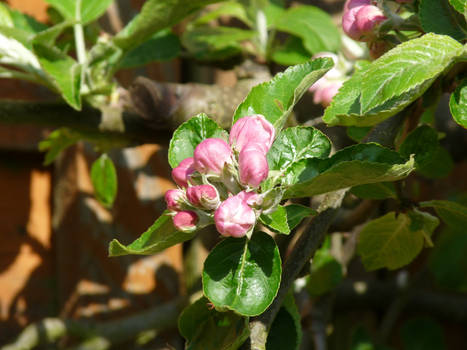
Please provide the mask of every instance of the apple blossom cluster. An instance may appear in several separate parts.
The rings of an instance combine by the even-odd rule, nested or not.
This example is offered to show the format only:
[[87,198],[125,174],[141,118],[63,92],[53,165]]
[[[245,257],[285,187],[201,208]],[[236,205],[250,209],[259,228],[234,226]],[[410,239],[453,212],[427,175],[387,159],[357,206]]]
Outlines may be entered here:
[[251,115],[239,119],[232,127],[229,138],[229,142],[221,138],[208,138],[199,143],[195,149],[193,157],[186,158],[176,167],[172,171],[172,178],[179,187],[175,189],[168,190],[165,195],[167,206],[173,217],[173,224],[179,231],[190,232],[212,223],[223,236],[242,237],[252,232],[259,216],[262,212],[271,210],[274,204],[264,200],[266,193],[260,193],[260,185],[268,177],[269,169],[266,156],[275,138],[275,127],[261,115]]

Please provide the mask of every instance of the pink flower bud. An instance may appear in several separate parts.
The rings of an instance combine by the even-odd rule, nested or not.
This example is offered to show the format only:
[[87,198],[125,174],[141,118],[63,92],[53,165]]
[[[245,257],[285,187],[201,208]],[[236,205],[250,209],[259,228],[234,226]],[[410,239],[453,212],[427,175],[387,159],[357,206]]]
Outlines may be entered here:
[[198,217],[196,213],[192,211],[178,211],[174,217],[173,215],[173,223],[175,228],[180,231],[189,232],[194,230],[198,221]]
[[228,144],[223,139],[217,138],[209,138],[204,140],[195,148],[194,155],[194,166],[200,173],[220,175],[221,174],[226,163],[231,163],[231,150]]
[[190,202],[195,206],[204,208],[212,210],[217,208],[220,202],[219,195],[216,189],[211,185],[199,185],[197,186],[192,186],[187,189],[187,197]]
[[165,199],[167,206],[168,209],[173,211],[177,211],[181,210],[181,206],[180,205],[183,201],[185,196],[183,191],[179,189],[171,189],[165,192]]
[[263,153],[263,149],[259,147],[257,143],[252,143],[254,144],[249,144],[240,152],[239,157],[239,168],[240,182],[244,185],[248,185],[254,187],[260,186],[258,185],[267,178],[269,171],[267,160],[265,153]]
[[340,88],[343,84],[343,82],[341,81],[334,81],[336,82],[331,82],[326,86],[317,93],[316,93],[314,97],[319,99],[320,100],[314,103],[320,103],[325,107],[329,106],[333,98],[337,93]]
[[356,14],[356,23],[357,27],[361,34],[361,36],[371,36],[374,29],[377,25],[387,19],[384,15],[382,11],[377,7],[372,5],[363,6]]
[[230,197],[220,204],[214,215],[214,219],[217,230],[224,236],[242,237],[251,229],[252,229],[256,221],[256,216],[254,210],[248,206],[245,200],[243,200],[241,196],[238,195]]
[[230,145],[236,149],[239,153],[248,143],[256,143],[260,146],[264,153],[267,153],[273,143],[275,136],[275,127],[261,115],[257,114],[240,118],[232,127],[229,139]]
[[360,6],[356,6],[352,8],[349,8],[349,10],[344,12],[342,19],[342,27],[344,32],[351,38],[355,40],[360,40],[361,36],[361,33],[357,26],[356,21],[356,16],[358,12],[362,7],[362,5]]
[[347,0],[344,6],[344,12],[346,12],[355,7],[366,5],[370,5],[371,4],[371,0]]
[[189,176],[195,171],[194,164],[194,159],[191,157],[189,157],[180,162],[178,166],[173,169],[171,174],[173,179],[178,186],[182,187],[187,187],[188,185]]

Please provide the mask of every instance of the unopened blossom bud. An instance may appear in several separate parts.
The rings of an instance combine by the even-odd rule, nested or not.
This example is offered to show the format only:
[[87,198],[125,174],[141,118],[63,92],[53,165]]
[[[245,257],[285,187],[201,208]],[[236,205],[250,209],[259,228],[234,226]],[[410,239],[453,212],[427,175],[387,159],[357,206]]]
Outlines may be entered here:
[[177,230],[186,232],[190,232],[196,229],[196,225],[198,221],[198,217],[196,213],[192,211],[179,211],[172,217],[174,226]]
[[173,169],[171,174],[173,179],[178,186],[182,187],[187,187],[188,185],[189,176],[195,171],[194,164],[194,159],[191,157],[189,157],[180,162],[178,166]]
[[347,0],[344,6],[344,12],[346,12],[353,8],[365,5],[369,5],[372,4],[371,0]]
[[207,209],[212,210],[217,208],[220,202],[219,195],[215,187],[211,185],[199,185],[197,186],[192,186],[187,189],[187,197],[190,203],[191,203],[195,206],[200,207]]
[[255,115],[247,116],[239,119],[232,127],[229,139],[230,145],[235,148],[240,153],[246,145],[252,143],[257,143],[264,153],[268,152],[275,138],[275,127],[261,115],[257,114]]
[[356,15],[356,23],[357,27],[361,34],[361,36],[371,36],[372,32],[377,25],[387,19],[384,15],[382,11],[377,7],[372,5],[368,5],[361,8]]
[[181,204],[184,200],[185,195],[183,191],[179,189],[171,189],[165,192],[165,199],[167,206],[168,209],[173,211],[177,211],[181,210]]
[[269,169],[266,156],[262,149],[256,144],[249,144],[240,152],[239,157],[239,169],[240,181],[243,185],[247,185],[252,187],[256,187],[260,185],[260,183],[266,179],[269,173]]
[[194,155],[194,165],[195,169],[204,174],[210,174],[221,175],[225,164],[231,162],[231,150],[227,142],[219,138],[209,138],[204,140],[195,148]]
[[314,95],[314,103],[320,103],[325,107],[329,106],[332,101],[333,98],[337,93],[340,88],[343,84],[343,81],[333,81],[335,82],[330,82],[323,88]]
[[238,195],[230,197],[220,204],[214,215],[214,219],[217,230],[224,236],[243,237],[248,231],[252,229],[256,221],[256,216],[254,210],[243,200],[241,196]]

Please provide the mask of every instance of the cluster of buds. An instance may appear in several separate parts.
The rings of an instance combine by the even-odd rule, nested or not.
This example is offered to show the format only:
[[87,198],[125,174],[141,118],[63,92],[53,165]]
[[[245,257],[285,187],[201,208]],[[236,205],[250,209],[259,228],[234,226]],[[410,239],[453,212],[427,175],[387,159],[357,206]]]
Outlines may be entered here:
[[326,74],[310,87],[309,91],[314,93],[313,100],[314,104],[320,104],[324,107],[326,107],[331,103],[332,99],[336,94],[347,78],[346,74],[351,67],[350,63],[342,57],[339,57],[335,54],[330,52],[322,52],[312,57],[314,58],[329,57],[334,61],[334,67],[326,73]]
[[374,30],[379,24],[387,19],[387,18],[379,7],[378,8],[373,0],[347,0],[344,6],[344,11],[342,19],[342,26],[345,33],[354,40],[369,42],[374,40],[375,36]]
[[259,216],[263,212],[271,211],[276,203],[264,200],[268,192],[261,193],[260,185],[268,177],[269,169],[266,156],[275,138],[275,127],[261,115],[252,115],[241,118],[233,125],[228,142],[220,138],[208,138],[199,143],[195,149],[193,157],[186,158],[176,167],[172,171],[172,178],[179,187],[175,189],[168,190],[165,195],[167,206],[172,213],[174,226],[181,231],[190,232],[214,222],[217,229],[223,236],[242,237],[252,232]]

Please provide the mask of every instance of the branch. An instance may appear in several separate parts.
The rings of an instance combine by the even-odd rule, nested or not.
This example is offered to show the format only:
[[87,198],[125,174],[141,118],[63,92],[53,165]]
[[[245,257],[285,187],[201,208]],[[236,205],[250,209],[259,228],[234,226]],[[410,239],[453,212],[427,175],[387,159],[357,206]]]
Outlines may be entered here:
[[119,143],[153,143],[168,144],[172,131],[196,114],[205,113],[225,128],[230,127],[232,116],[237,105],[241,103],[253,86],[270,78],[270,73],[260,66],[247,63],[240,67],[238,73],[239,79],[236,85],[229,87],[221,87],[217,85],[161,83],[142,77],[137,78],[128,90],[121,89],[120,101],[117,106],[104,107],[102,112],[89,106],[84,106],[82,111],[76,111],[64,103],[50,102],[23,102],[4,100],[0,100],[0,123],[7,124],[31,124],[51,128],[67,127],[90,136],[90,138],[104,138],[109,141],[115,141]]
[[250,322],[250,345],[252,350],[265,350],[265,346],[269,329],[282,304],[287,293],[301,270],[314,254],[321,244],[330,225],[337,212],[337,208],[328,208],[315,217],[306,231],[301,235],[284,264],[281,283],[279,290],[276,297],[270,307],[262,314]]
[[48,318],[26,327],[13,343],[2,347],[0,350],[29,350],[39,345],[54,342],[66,335],[71,335],[82,339],[86,339],[82,344],[78,345],[75,349],[103,350],[131,339],[137,334],[146,330],[154,329],[159,330],[170,328],[176,325],[178,316],[186,301],[180,298],[176,300],[123,319],[98,324],[83,320],[64,320],[57,318]]

